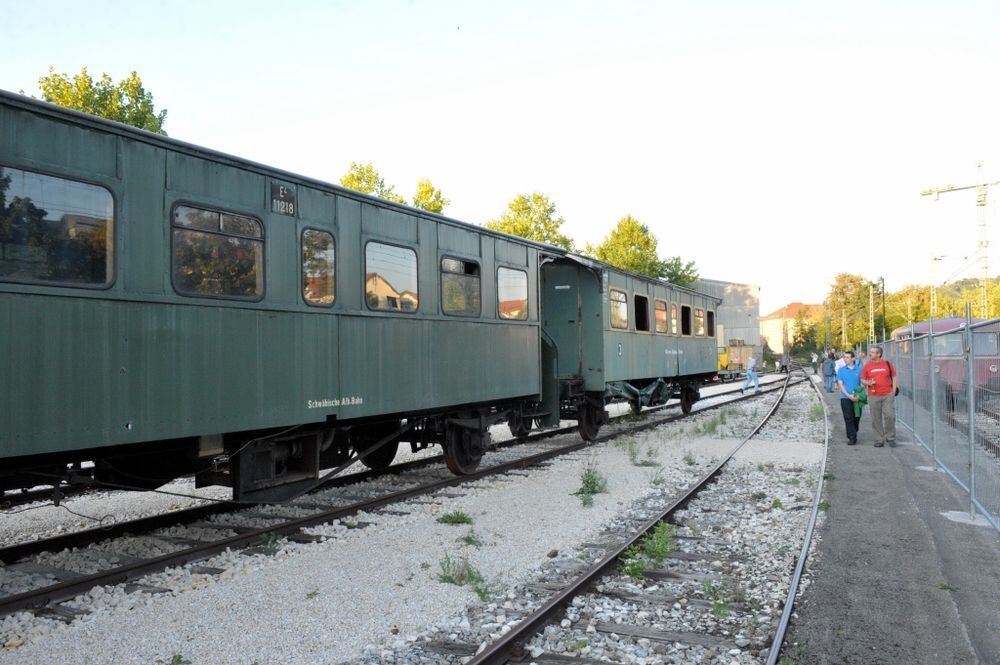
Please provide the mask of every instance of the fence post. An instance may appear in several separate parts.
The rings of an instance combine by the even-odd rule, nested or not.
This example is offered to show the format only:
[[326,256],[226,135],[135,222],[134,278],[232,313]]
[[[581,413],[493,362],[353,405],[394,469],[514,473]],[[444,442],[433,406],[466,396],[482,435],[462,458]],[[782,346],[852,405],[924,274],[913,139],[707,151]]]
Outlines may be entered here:
[[970,483],[969,487],[970,497],[970,517],[975,519],[975,447],[976,443],[975,428],[975,417],[976,407],[974,402],[975,396],[974,336],[972,328],[971,303],[966,304],[966,332],[965,339],[967,348],[966,352],[967,364],[967,406],[969,450],[969,473]]
[[927,338],[928,344],[928,376],[930,392],[930,403],[929,407],[930,411],[931,437],[932,455],[936,464],[940,465],[937,453],[937,424],[936,401],[936,389],[935,366],[934,343],[933,333],[934,327],[933,314],[929,319],[929,330]]
[[910,337],[909,344],[911,360],[910,385],[910,397],[911,403],[910,426],[913,433],[915,442],[919,439],[919,435],[917,435],[916,430],[916,356],[915,334],[912,319],[909,323],[910,327]]

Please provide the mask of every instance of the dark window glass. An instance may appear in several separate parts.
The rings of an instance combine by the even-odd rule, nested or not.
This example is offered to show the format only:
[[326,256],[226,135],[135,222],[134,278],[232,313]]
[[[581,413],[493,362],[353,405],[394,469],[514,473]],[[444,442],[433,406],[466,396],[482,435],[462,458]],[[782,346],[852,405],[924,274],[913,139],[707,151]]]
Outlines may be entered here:
[[655,318],[655,332],[660,333],[668,333],[667,303],[656,299],[654,302]]
[[331,306],[335,299],[335,244],[332,234],[318,230],[308,229],[302,233],[303,298],[308,304],[323,306]]
[[612,328],[621,329],[628,329],[628,312],[627,297],[624,292],[613,289],[610,290],[610,322]]
[[700,308],[695,308],[695,334],[699,336],[704,336],[706,332],[705,319],[705,311]]
[[263,270],[263,231],[260,220],[187,205],[175,207],[173,217],[172,271],[175,289],[182,294],[256,300],[262,297],[264,291]]
[[678,334],[678,308],[676,303],[671,303],[671,334],[676,335]]
[[635,317],[636,331],[649,331],[648,300],[647,296],[634,295]]
[[0,167],[0,280],[16,282],[38,282],[85,286],[101,286],[109,284],[113,277],[113,199],[109,191],[99,186],[12,168]]
[[963,335],[959,333],[954,333],[934,338],[934,351],[936,356],[959,356],[963,355]]
[[710,337],[715,337],[716,333],[715,326],[715,311],[707,311],[707,335]]
[[411,313],[417,310],[419,301],[418,289],[417,257],[414,250],[402,247],[375,242],[369,242],[366,247],[366,301],[369,309]]
[[516,320],[528,320],[528,281],[526,272],[519,270],[500,267],[497,272],[498,298],[498,314],[501,319]]
[[977,356],[996,356],[998,353],[997,333],[989,332],[974,332],[973,336],[974,344],[974,354]]
[[446,257],[441,262],[442,311],[446,314],[461,316],[479,316],[481,312],[481,296],[480,269],[478,263]]
[[691,307],[686,305],[681,305],[681,335],[692,335],[692,326]]

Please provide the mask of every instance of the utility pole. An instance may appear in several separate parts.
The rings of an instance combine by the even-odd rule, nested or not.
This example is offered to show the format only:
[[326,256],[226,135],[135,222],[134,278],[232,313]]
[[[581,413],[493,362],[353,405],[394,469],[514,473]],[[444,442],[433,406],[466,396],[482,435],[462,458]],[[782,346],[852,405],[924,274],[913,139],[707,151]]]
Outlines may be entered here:
[[[978,310],[981,318],[990,318],[989,302],[987,296],[987,283],[989,279],[987,220],[986,209],[989,187],[999,185],[1000,181],[987,182],[982,178],[983,162],[979,161],[977,165],[979,183],[967,185],[949,185],[938,188],[929,188],[920,192],[922,196],[934,195],[936,201],[941,194],[972,189],[976,189],[977,223],[979,236],[978,247],[978,259],[980,270],[980,276],[978,294]],[[932,296],[931,311],[932,317],[936,310],[936,295],[932,285]]]
[[882,322],[881,329],[883,342],[887,341],[886,332],[886,325],[885,284],[884,277],[880,277],[881,306],[882,310]]
[[871,281],[869,284],[869,326],[868,343],[870,347],[876,343],[875,335],[874,316],[874,285]]

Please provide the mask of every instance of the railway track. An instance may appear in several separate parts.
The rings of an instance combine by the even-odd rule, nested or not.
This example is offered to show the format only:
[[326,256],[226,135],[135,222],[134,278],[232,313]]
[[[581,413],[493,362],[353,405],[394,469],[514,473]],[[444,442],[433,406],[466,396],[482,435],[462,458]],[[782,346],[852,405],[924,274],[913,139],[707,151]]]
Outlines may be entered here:
[[[129,583],[151,573],[204,560],[227,549],[237,549],[254,553],[274,551],[274,541],[283,536],[298,543],[322,539],[304,532],[308,528],[424,495],[431,494],[489,476],[498,475],[541,464],[555,457],[583,449],[591,444],[581,440],[504,461],[466,476],[432,475],[423,482],[402,478],[402,472],[440,464],[441,456],[425,458],[393,466],[391,475],[401,480],[394,489],[378,496],[361,498],[337,505],[309,496],[302,502],[259,507],[228,503],[202,506],[121,523],[108,530],[93,529],[47,539],[26,542],[0,550],[0,559],[6,572],[49,576],[53,583],[10,595],[0,596],[0,616],[24,610],[69,621],[80,613],[60,604],[95,587]],[[108,542],[113,538],[138,534],[177,548],[159,556],[140,558],[117,554],[108,558],[117,560],[117,565],[88,574],[40,563],[37,557],[46,553]],[[630,420],[625,428],[598,437],[598,443],[624,434],[641,431],[683,418],[683,414],[657,418],[652,416],[666,407],[644,410],[642,420]],[[156,534],[157,530],[179,524],[220,533],[220,537],[207,540]],[[332,484],[343,487],[373,478],[375,473],[367,472],[333,479]],[[758,396],[747,395],[696,408],[694,415]],[[224,516],[237,512],[256,521],[270,523],[251,526],[225,521]],[[540,432],[529,439],[531,443],[575,430],[571,427]],[[787,379],[782,385],[765,389],[764,393],[785,392]],[[134,590],[152,592],[158,591],[135,583]],[[735,390],[706,397],[710,399],[733,394]]]
[[[702,491],[716,480],[738,451],[757,435],[778,409],[791,382],[788,376],[782,385],[773,404],[755,428],[719,462],[701,478],[670,501],[666,508],[645,523],[628,538],[609,547],[603,556],[568,584],[555,592],[533,613],[525,617],[511,630],[480,651],[469,661],[469,665],[480,665],[522,662],[548,664],[572,662],[581,665],[600,662],[585,657],[533,652],[529,654],[528,645],[536,636],[544,640],[546,627],[555,624],[568,627],[571,623],[568,610],[576,604],[585,605],[579,599],[586,594],[599,597],[606,592],[611,602],[622,603],[622,594],[601,583],[616,575],[621,561],[660,525],[669,522]],[[824,454],[808,524],[779,623],[772,639],[767,661],[768,665],[776,664],[790,616],[799,581],[806,561],[819,507],[825,463],[825,448],[829,439],[828,420],[825,426]],[[638,639],[700,646],[731,644],[732,640],[697,632],[675,633],[646,629],[640,625],[613,624],[598,624],[595,630]],[[674,603],[680,598],[667,598],[661,593],[646,599],[633,595],[623,600],[639,604]],[[676,578],[676,574],[667,572],[665,565],[661,570],[645,571],[652,575],[662,575],[663,579]],[[822,404],[822,397],[812,381],[808,381]]]
[[[57,486],[46,485],[22,490],[0,492],[0,511],[5,511],[17,507],[46,502],[52,502],[57,494],[60,501],[70,498],[98,492],[119,492],[128,490],[103,485],[96,481],[91,481],[91,484],[71,484],[61,483]],[[393,473],[414,467],[406,466],[416,462],[427,463],[443,461],[443,455],[436,455],[418,460],[397,464],[384,471],[376,473]],[[536,432],[532,437],[549,437],[573,431],[575,427],[567,426]],[[674,409],[680,406],[679,401],[672,400],[666,404],[648,409],[642,413],[649,413],[665,409]],[[376,472],[363,471],[350,475],[360,481],[373,477]],[[738,392],[738,387],[708,395],[704,399],[710,399]],[[498,442],[498,446],[511,445],[514,441]],[[738,382],[734,379],[728,382],[720,381],[718,385]],[[771,382],[761,382],[766,387]],[[331,485],[322,485],[320,489]]]

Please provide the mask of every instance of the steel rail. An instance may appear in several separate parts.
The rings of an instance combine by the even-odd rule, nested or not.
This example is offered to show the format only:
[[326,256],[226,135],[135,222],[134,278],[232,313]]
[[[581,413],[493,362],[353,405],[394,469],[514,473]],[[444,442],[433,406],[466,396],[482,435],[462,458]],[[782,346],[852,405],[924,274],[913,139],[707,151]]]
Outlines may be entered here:
[[794,571],[785,603],[769,652],[765,665],[776,665],[787,630],[802,574],[808,559],[812,538],[817,520],[823,490],[830,436],[829,414],[823,396],[815,382],[809,381],[815,392],[824,411],[824,447],[817,486],[810,515],[802,545]]
[[[699,413],[722,407],[757,396],[752,394],[705,407],[689,414],[678,414],[634,424],[623,431],[610,432],[598,437],[592,442],[580,441],[479,470],[471,474],[451,477],[329,510],[255,529],[217,540],[70,580],[66,580],[40,588],[0,598],[0,616],[17,611],[37,609],[75,597],[95,587],[121,584],[169,567],[184,565],[208,558],[227,549],[237,549],[260,545],[268,534],[283,536],[293,535],[304,529],[405,500],[490,476],[535,465],[544,461],[631,433],[643,431]],[[65,543],[65,535],[44,541],[33,541],[9,548],[0,552],[22,551],[54,542]],[[159,523],[177,524],[178,512],[147,518]],[[219,505],[199,506],[197,514],[222,512]],[[761,393],[780,392],[783,396],[788,384],[788,379],[780,386]],[[99,529],[69,535],[104,533]]]
[[638,542],[644,535],[685,506],[702,489],[718,476],[723,468],[743,446],[757,434],[777,410],[784,397],[790,382],[790,373],[785,379],[773,404],[764,417],[747,436],[707,473],[671,502],[669,506],[658,515],[644,523],[634,536],[598,561],[562,590],[554,595],[514,628],[471,659],[466,665],[498,665],[520,655],[526,642],[542,631],[573,598],[585,592],[596,582],[605,576],[628,548]]

